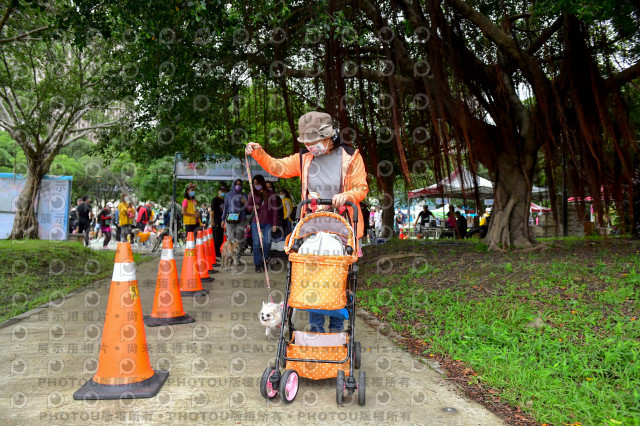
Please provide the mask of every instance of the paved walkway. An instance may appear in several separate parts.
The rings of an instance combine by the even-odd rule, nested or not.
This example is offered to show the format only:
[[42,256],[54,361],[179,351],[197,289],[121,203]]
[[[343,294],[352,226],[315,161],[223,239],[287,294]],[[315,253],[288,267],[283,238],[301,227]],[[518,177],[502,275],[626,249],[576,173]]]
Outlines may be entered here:
[[[264,275],[254,273],[252,269],[245,273],[217,272],[214,282],[203,284],[211,290],[208,298],[184,299],[185,311],[198,320],[193,324],[145,329],[152,366],[170,371],[169,379],[156,398],[115,401],[74,401],[71,394],[95,373],[110,279],[103,280],[84,290],[0,324],[0,365],[4,366],[0,375],[5,390],[0,396],[0,416],[5,424],[78,424],[215,424],[219,423],[316,425],[325,424],[490,425],[504,424],[501,420],[480,405],[468,401],[440,375],[358,319],[356,336],[363,348],[362,367],[367,373],[367,403],[364,408],[348,401],[338,408],[335,401],[335,379],[315,382],[302,379],[297,399],[290,405],[284,405],[279,398],[269,402],[260,397],[259,382],[262,372],[274,360],[276,337],[267,338],[257,319],[257,313],[267,296]],[[143,312],[148,314],[152,307],[157,269],[157,261],[140,264],[137,273]],[[275,299],[284,290],[286,273],[272,273]],[[306,315],[302,313],[295,319],[299,327],[305,325]],[[251,262],[249,255],[242,260]],[[183,259],[177,258],[179,268]]]

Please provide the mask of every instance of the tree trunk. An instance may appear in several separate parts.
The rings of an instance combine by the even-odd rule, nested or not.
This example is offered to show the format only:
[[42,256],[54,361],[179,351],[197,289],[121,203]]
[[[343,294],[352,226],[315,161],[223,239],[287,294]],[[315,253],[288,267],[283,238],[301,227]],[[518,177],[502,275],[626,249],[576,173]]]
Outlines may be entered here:
[[35,208],[42,180],[48,169],[43,162],[38,159],[27,157],[28,174],[25,185],[18,198],[17,205],[17,209],[10,238],[13,239],[38,239],[38,231],[39,225]]
[[484,240],[490,250],[501,250],[514,246],[520,248],[531,246],[535,241],[529,233],[529,220],[531,197],[531,183],[534,172],[533,166],[527,170],[523,170],[522,164],[517,155],[506,153],[499,154],[497,165],[497,170],[495,176],[495,184],[494,203],[488,233]]
[[377,181],[379,186],[382,190],[383,194],[382,207],[382,230],[381,237],[388,239],[394,236],[394,218],[395,214],[394,205],[395,201],[393,188],[395,179],[393,174],[385,176],[378,176]]

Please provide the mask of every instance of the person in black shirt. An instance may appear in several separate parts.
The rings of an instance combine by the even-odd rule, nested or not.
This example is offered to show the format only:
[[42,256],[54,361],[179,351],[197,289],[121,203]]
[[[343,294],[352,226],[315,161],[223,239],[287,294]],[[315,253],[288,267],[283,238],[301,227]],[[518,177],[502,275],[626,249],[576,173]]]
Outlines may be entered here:
[[[277,221],[278,223],[276,232],[272,232],[271,239],[272,242],[279,242],[283,240],[287,236],[284,232],[284,206],[281,198],[278,196],[272,199],[275,201],[276,207],[278,211],[277,216]],[[275,192],[275,190],[272,182],[266,182],[265,185],[267,190]]]
[[456,220],[456,226],[457,224],[456,231],[457,237],[465,239],[467,232],[467,220],[465,216],[463,215],[458,211],[455,212]]
[[363,218],[359,218],[359,220],[363,220],[364,226],[364,230],[363,240],[365,239],[364,238],[368,238],[370,226],[370,210],[369,206],[366,202],[362,201],[364,202],[360,202],[360,206],[362,213]]
[[98,222],[100,226],[102,232],[105,237],[104,240],[102,249],[105,250],[108,248],[108,245],[111,238],[111,222],[113,217],[112,212],[113,204],[109,202],[105,206],[98,214]]
[[430,211],[427,205],[423,205],[423,211],[419,213],[419,214],[415,221],[414,226],[415,228],[417,225],[418,221],[420,221],[420,226],[422,227],[426,227],[429,221],[429,217],[433,217],[434,221],[436,219],[435,215]]
[[75,206],[70,210],[69,217],[69,234],[77,230],[79,224],[78,219],[77,206],[78,206],[83,203],[82,202],[82,198],[78,198],[76,206]]
[[223,241],[224,231],[222,224],[223,219],[222,216],[224,208],[224,200],[225,196],[228,191],[228,188],[226,184],[222,184],[218,191],[218,195],[212,199],[211,203],[210,212],[213,233],[214,245],[217,257],[221,256],[221,252],[220,252]]
[[93,219],[92,206],[88,203],[90,203],[90,197],[86,195],[82,197],[82,203],[77,207],[78,217],[78,233],[84,233],[84,242],[85,246],[89,247],[89,234],[91,227],[91,220]]

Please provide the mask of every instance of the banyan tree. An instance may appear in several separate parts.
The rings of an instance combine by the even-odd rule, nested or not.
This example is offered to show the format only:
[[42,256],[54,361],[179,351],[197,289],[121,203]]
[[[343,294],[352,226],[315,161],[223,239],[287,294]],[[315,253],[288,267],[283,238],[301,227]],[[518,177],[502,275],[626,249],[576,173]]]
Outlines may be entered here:
[[[482,164],[495,182],[494,213],[487,239],[490,248],[533,245],[528,223],[533,178],[542,171],[551,192],[552,207],[556,207],[555,187],[562,169],[575,196],[591,195],[600,221],[611,204],[619,208],[621,216],[639,219],[633,207],[637,203],[639,156],[631,109],[638,107],[640,7],[632,1],[564,0],[491,1],[487,0],[328,0],[313,2],[291,1],[236,1],[214,7],[205,2],[182,2],[177,6],[149,10],[133,1],[114,2],[77,2],[77,8],[90,24],[135,41],[122,50],[136,60],[137,75],[133,86],[139,107],[150,106],[138,115],[158,128],[181,130],[210,126],[210,133],[233,135],[236,127],[249,128],[230,113],[229,102],[242,86],[264,82],[269,91],[282,94],[286,131],[294,134],[296,116],[313,108],[326,110],[339,121],[343,139],[358,146],[365,155],[368,168],[387,198],[393,200],[393,175],[401,173],[410,187],[412,176],[426,166],[439,178],[463,163],[473,171]],[[171,144],[156,144],[146,129],[146,151],[164,155],[177,147]],[[209,111],[187,112],[203,94],[213,104]],[[391,225],[393,203],[388,203],[382,221]],[[176,137],[176,144],[193,148],[192,137]],[[168,61],[173,66],[170,78],[164,78],[162,69]],[[160,109],[159,102],[173,96],[170,110]],[[205,77],[197,70],[201,63],[211,64]],[[291,151],[298,149],[292,138],[283,138]],[[383,163],[392,168],[393,174],[379,167]]]

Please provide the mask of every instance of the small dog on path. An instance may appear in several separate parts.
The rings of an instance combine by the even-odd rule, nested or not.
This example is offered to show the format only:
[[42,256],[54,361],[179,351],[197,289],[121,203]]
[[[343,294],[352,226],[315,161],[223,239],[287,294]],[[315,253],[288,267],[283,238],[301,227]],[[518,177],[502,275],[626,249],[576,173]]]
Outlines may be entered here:
[[221,248],[222,262],[222,266],[223,270],[228,270],[231,266],[232,261],[233,263],[233,267],[235,271],[237,264],[237,257],[238,245],[239,245],[237,241],[226,241]]

